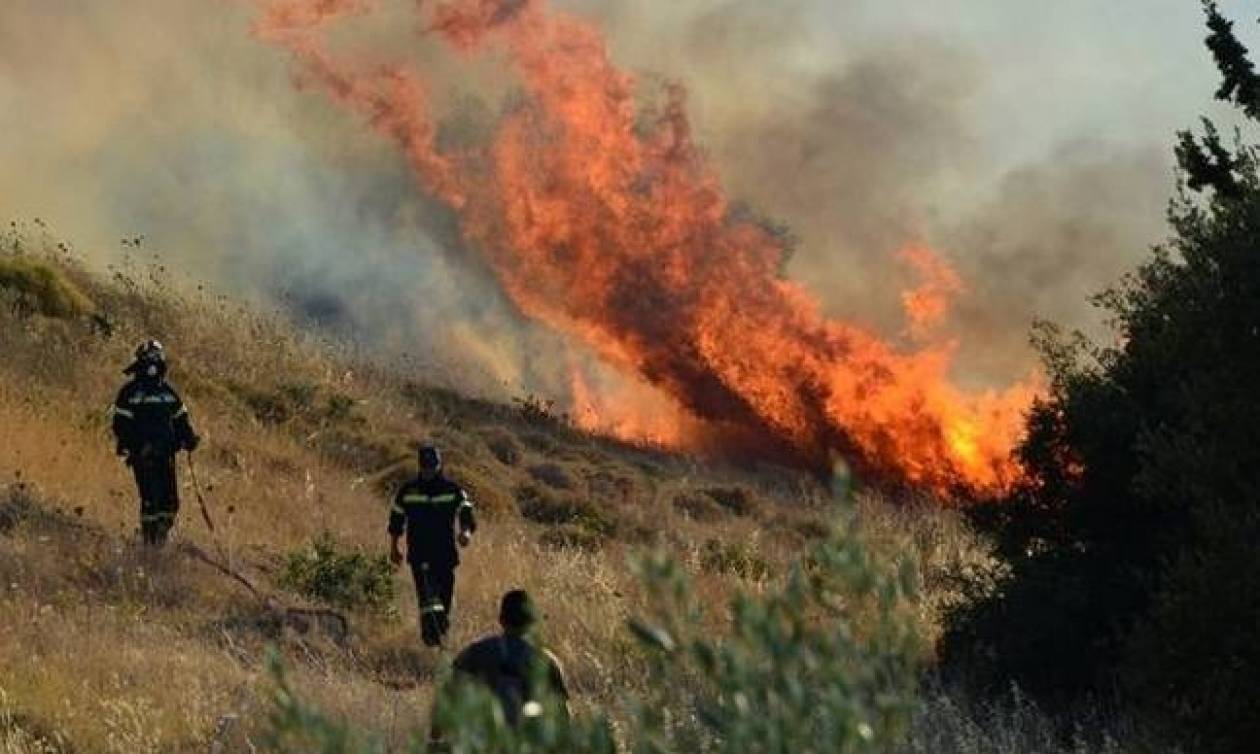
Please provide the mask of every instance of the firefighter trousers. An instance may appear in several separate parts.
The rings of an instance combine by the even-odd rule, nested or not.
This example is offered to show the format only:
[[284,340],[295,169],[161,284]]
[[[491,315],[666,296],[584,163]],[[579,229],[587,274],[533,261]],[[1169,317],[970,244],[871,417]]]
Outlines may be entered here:
[[450,626],[451,610],[455,580],[455,570],[453,565],[418,562],[412,562],[411,566],[416,586],[421,636],[426,646],[440,646]]
[[135,460],[131,464],[140,499],[140,525],[142,540],[149,545],[160,545],[164,543],[173,525],[180,506],[174,454]]

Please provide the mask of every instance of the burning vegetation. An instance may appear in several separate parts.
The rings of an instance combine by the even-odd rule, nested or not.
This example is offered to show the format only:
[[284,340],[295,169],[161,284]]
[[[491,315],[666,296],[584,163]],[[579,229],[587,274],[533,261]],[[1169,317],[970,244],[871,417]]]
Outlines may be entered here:
[[932,335],[962,281],[928,248],[912,247],[904,255],[923,283],[902,295],[911,347],[898,347],[861,326],[827,317],[804,287],[782,277],[787,250],[783,238],[736,209],[693,139],[682,87],[668,86],[662,102],[645,108],[638,80],[613,64],[601,31],[588,21],[550,10],[542,0],[462,0],[418,6],[420,34],[439,37],[461,61],[506,66],[517,89],[487,139],[449,145],[439,138],[441,121],[424,72],[410,63],[368,66],[334,51],[327,34],[344,17],[371,12],[371,0],[276,0],[267,4],[254,29],[260,38],[291,51],[299,66],[301,85],[317,87],[398,144],[423,188],[453,208],[469,245],[481,251],[513,302],[525,315],[578,338],[617,369],[655,387],[673,400],[683,420],[662,422],[658,409],[597,394],[580,374],[573,376],[578,422],[627,436],[688,447],[749,443],[822,471],[843,457],[865,474],[928,487],[939,493],[991,494],[1007,489],[1020,473],[1011,455],[1035,388],[1022,384],[1003,391],[968,392],[950,379],[954,343]]

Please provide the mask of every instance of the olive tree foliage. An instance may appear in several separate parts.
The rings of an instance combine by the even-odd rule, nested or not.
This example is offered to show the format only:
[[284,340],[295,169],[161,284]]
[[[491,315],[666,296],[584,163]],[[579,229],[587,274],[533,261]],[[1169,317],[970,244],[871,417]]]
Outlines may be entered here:
[[[651,673],[651,693],[627,697],[618,709],[567,719],[551,703],[516,727],[508,725],[493,696],[470,683],[446,683],[434,711],[437,728],[444,731],[442,747],[429,748],[427,732],[417,731],[408,752],[441,751],[463,754],[745,754],[780,752],[832,754],[886,751],[906,729],[914,700],[914,687],[923,648],[912,614],[916,590],[913,567],[889,574],[860,542],[842,530],[808,553],[778,587],[763,595],[741,595],[729,607],[729,625],[717,634],[706,627],[686,576],[672,560],[662,555],[643,557],[635,563],[648,599],[646,613],[625,627]],[[384,749],[369,731],[352,730],[303,702],[278,669],[270,746],[273,751],[366,754]]]

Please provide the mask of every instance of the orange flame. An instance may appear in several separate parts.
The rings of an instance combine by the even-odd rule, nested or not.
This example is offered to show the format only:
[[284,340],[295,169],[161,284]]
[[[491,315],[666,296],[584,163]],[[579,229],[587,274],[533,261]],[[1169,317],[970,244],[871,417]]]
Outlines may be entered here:
[[686,446],[688,426],[692,421],[675,406],[663,406],[658,398],[628,385],[593,387],[587,376],[577,368],[570,369],[570,383],[573,406],[572,421],[580,428],[631,442],[647,444],[664,448],[681,448]]
[[912,268],[922,280],[917,288],[902,293],[902,302],[907,321],[907,333],[916,341],[927,341],[946,316],[954,298],[963,291],[962,281],[956,272],[931,249],[923,246],[912,246],[903,249],[899,255],[900,259]]
[[[282,0],[268,4],[255,32],[294,54],[306,83],[317,85],[399,145],[425,188],[456,209],[470,244],[484,252],[509,296],[526,315],[581,338],[609,362],[665,392],[695,418],[741,426],[817,469],[830,469],[837,456],[846,456],[862,471],[943,491],[1000,492],[1019,477],[1010,455],[1035,388],[1026,385],[974,395],[952,384],[948,374],[954,347],[946,342],[903,352],[858,326],[824,317],[803,287],[780,277],[783,244],[763,227],[733,212],[716,176],[693,141],[682,88],[674,85],[650,123],[636,105],[636,79],[613,64],[600,31],[586,21],[547,9],[544,0],[456,0],[437,5],[421,25],[463,55],[501,54],[522,89],[488,147],[440,151],[424,78],[406,65],[364,70],[331,54],[319,32],[342,15],[364,12],[370,0]],[[924,338],[961,287],[956,275],[924,248],[906,254],[927,282],[904,299],[912,332]],[[586,385],[575,381],[574,394],[608,415],[608,400],[593,398]],[[619,414],[621,431],[650,431],[626,418]]]

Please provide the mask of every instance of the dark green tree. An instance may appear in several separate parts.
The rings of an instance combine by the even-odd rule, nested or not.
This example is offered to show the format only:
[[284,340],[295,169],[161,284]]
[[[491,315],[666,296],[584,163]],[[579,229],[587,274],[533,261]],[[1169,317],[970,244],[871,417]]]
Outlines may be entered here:
[[[1198,750],[1236,751],[1260,738],[1260,704],[1252,684],[1260,674],[1260,451],[1260,184],[1254,147],[1223,141],[1216,126],[1205,120],[1201,134],[1179,133],[1176,149],[1183,185],[1169,211],[1173,237],[1132,274],[1097,298],[1115,327],[1117,344],[1102,348],[1043,324],[1036,334],[1053,384],[1048,396],[1033,407],[1020,455],[1029,479],[1012,497],[976,508],[975,521],[995,535],[1006,570],[956,616],[943,648],[947,659],[983,684],[1018,683],[1047,701],[1068,702],[1120,688],[1124,696]],[[1216,97],[1234,104],[1246,119],[1260,123],[1260,83],[1246,49],[1213,2],[1205,2],[1209,46],[1224,79]]]

